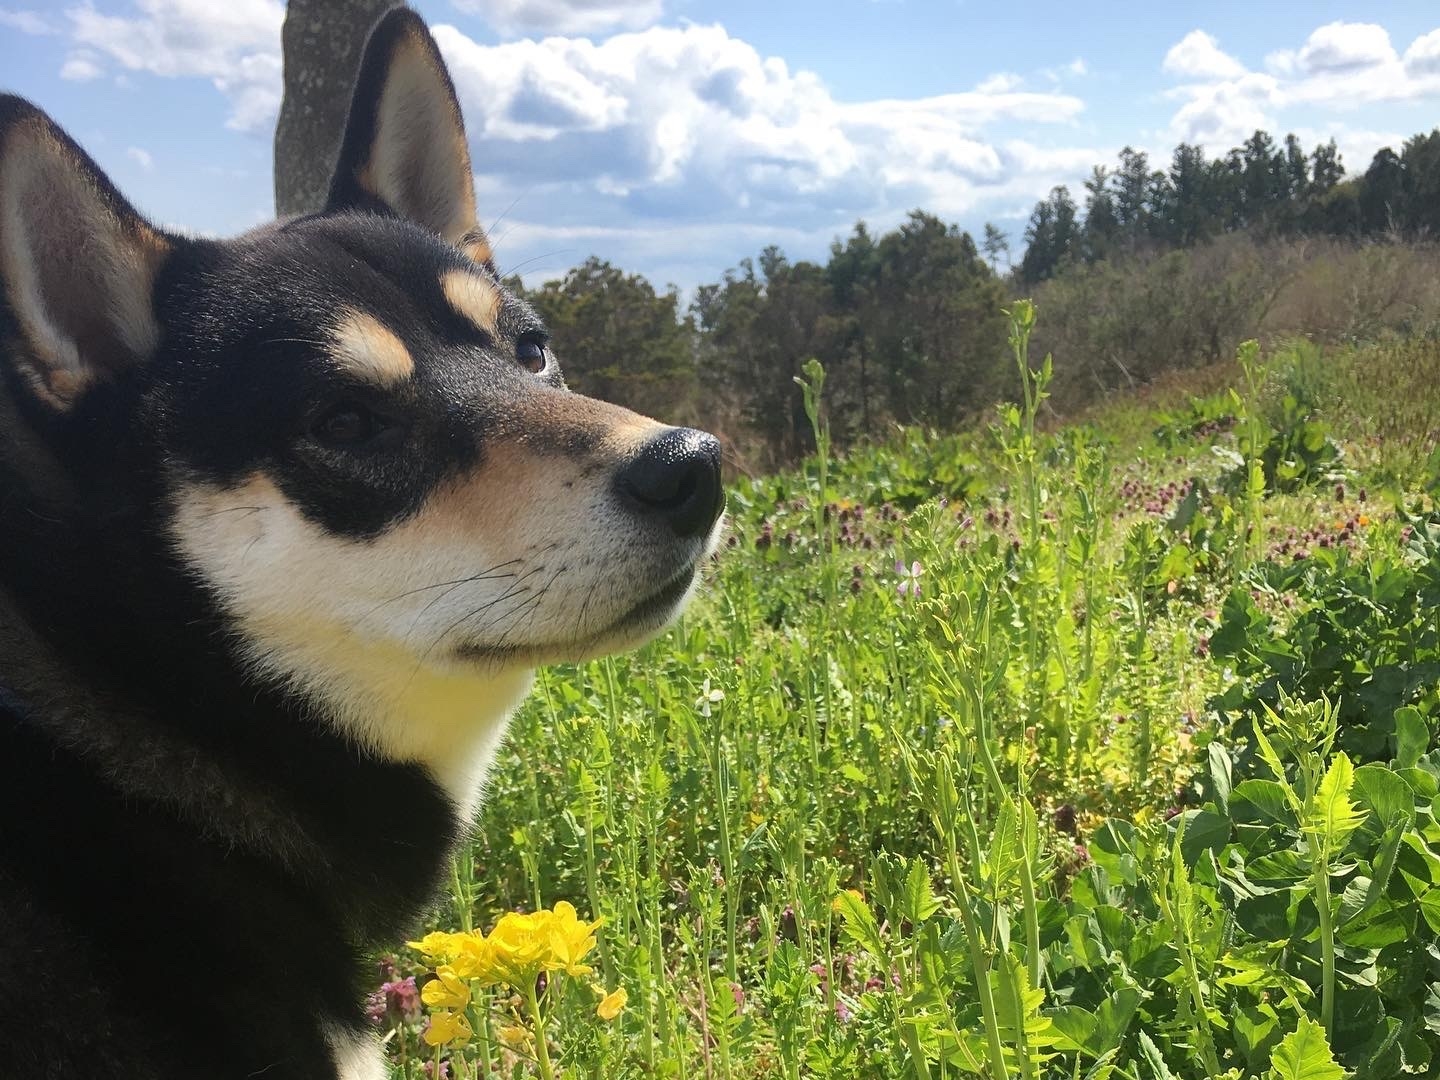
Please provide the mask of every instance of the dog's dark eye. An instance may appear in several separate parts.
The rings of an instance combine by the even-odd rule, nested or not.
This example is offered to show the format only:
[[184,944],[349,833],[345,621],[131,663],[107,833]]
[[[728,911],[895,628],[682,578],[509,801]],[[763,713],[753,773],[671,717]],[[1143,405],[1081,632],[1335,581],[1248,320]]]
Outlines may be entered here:
[[348,402],[333,406],[321,414],[312,426],[311,432],[319,441],[336,446],[353,446],[368,442],[385,430],[387,426],[376,414],[364,406],[356,403]]
[[516,345],[516,357],[518,362],[529,371],[533,373],[540,373],[547,365],[544,342],[536,338],[522,338]]

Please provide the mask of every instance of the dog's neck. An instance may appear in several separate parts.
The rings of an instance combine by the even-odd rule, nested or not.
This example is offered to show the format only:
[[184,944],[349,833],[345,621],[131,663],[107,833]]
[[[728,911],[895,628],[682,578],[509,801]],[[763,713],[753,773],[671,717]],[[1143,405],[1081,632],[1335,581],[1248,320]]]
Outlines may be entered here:
[[246,626],[265,647],[240,647],[248,662],[258,672],[314,702],[316,710],[336,732],[382,760],[417,764],[426,770],[451,800],[461,827],[469,824],[477,808],[485,777],[512,714],[533,684],[534,672],[528,668],[425,661],[410,652],[382,642],[365,641],[342,628],[291,620],[269,622],[262,628]]
[[[448,855],[468,824],[428,772],[415,765],[379,761],[330,728],[309,704],[280,687],[246,676],[199,643],[207,636],[197,630],[195,646],[170,656],[151,655],[147,676],[125,684],[106,677],[106,668],[77,663],[76,654],[38,631],[26,610],[0,588],[0,680],[24,707],[24,721],[139,806],[156,806],[211,842],[245,851],[280,867],[347,926],[357,942],[407,932],[438,886]],[[166,663],[173,664],[172,692],[166,693]],[[146,653],[148,643],[129,652],[127,660]],[[109,622],[114,613],[102,610],[96,617]]]
[[262,850],[292,869],[327,861],[323,850],[289,809],[277,801],[273,793],[224,768],[219,760],[161,718],[151,717],[121,695],[76,678],[73,666],[32,627],[9,596],[0,590],[0,654],[6,659],[0,676],[11,699],[11,708],[59,745],[94,766],[104,779],[126,795],[162,804],[209,832],[249,850]]

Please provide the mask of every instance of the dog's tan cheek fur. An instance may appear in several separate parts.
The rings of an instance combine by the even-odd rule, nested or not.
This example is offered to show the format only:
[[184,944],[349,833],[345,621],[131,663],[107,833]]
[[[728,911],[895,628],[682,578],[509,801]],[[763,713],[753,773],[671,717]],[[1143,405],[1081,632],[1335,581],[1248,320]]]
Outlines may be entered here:
[[[611,475],[665,426],[627,410],[576,395],[557,394],[516,412],[513,419],[528,438],[499,441],[487,446],[481,467],[435,491],[419,515],[398,531],[417,533],[417,543],[423,546],[426,537],[481,536],[498,550],[531,550],[547,536],[582,536],[592,528],[595,496],[609,487]],[[563,450],[573,432],[595,439],[593,450],[574,457]]]
[[[231,489],[189,484],[177,497],[173,533],[183,558],[207,582],[235,624],[240,655],[246,662],[316,701],[334,726],[384,760],[419,762],[428,768],[466,816],[509,715],[530,687],[531,672],[524,668],[485,670],[428,658],[429,640],[406,641],[384,618],[388,599],[410,593],[426,600],[425,586],[456,579],[475,569],[475,562],[457,556],[457,549],[473,552],[473,559],[498,558],[481,550],[479,538],[424,536],[426,524],[417,518],[369,545],[334,537],[304,518],[267,477],[260,475]],[[412,624],[407,608],[401,624]],[[367,623],[367,612],[382,616]]]
[[[417,514],[367,543],[334,536],[307,519],[263,473],[231,489],[192,483],[179,495],[174,529],[178,549],[220,599],[235,621],[246,660],[318,701],[336,726],[385,759],[422,762],[467,814],[508,716],[531,685],[528,667],[480,667],[459,655],[461,645],[533,647],[588,639],[643,595],[644,577],[615,570],[634,552],[626,538],[630,515],[615,505],[611,491],[614,471],[663,426],[603,403],[557,392],[517,419],[526,435],[488,443],[479,467],[435,489]],[[577,436],[593,445],[583,455],[565,452]],[[470,578],[464,592],[433,591]],[[463,624],[470,637],[446,634]]]

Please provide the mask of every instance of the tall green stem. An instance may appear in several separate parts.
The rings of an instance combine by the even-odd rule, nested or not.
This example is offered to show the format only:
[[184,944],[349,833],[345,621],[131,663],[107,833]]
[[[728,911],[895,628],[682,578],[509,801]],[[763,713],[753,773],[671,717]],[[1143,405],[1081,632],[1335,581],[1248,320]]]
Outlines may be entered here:
[[526,1000],[534,1026],[537,1066],[541,1080],[554,1080],[554,1071],[549,1054],[546,1027],[543,1014],[539,1004],[534,981],[528,983],[526,990]]
[[1322,969],[1321,1004],[1321,1022],[1327,1033],[1333,1033],[1335,981],[1335,946],[1329,887],[1329,859],[1327,851],[1316,863],[1313,873],[1316,906],[1319,917],[1319,939]]
[[[961,816],[959,791],[948,759],[941,755],[937,762],[936,781],[940,797],[932,817],[945,846],[947,869],[957,896],[957,904],[965,936],[986,1035],[991,1080],[1009,1080],[992,985],[989,952],[971,906],[972,892],[960,859],[954,829],[955,820]],[[965,812],[965,816],[973,832],[973,816]]]

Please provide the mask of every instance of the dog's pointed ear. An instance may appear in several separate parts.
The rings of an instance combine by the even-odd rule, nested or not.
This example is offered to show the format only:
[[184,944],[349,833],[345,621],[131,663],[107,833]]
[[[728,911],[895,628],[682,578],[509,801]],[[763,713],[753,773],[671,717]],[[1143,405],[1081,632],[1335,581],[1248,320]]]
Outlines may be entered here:
[[435,42],[419,15],[403,6],[386,14],[371,33],[360,68],[343,142],[327,202],[327,211],[360,208],[385,210],[411,220],[463,249],[479,262],[489,261],[489,250],[477,225],[473,181],[463,122],[454,87]]
[[0,314],[0,353],[40,398],[59,410],[68,408],[87,387],[146,359],[155,349],[161,335],[154,308],[154,284],[174,241],[146,222],[115,189],[91,158],[42,112],[19,97],[0,95],[0,283],[4,301]]

